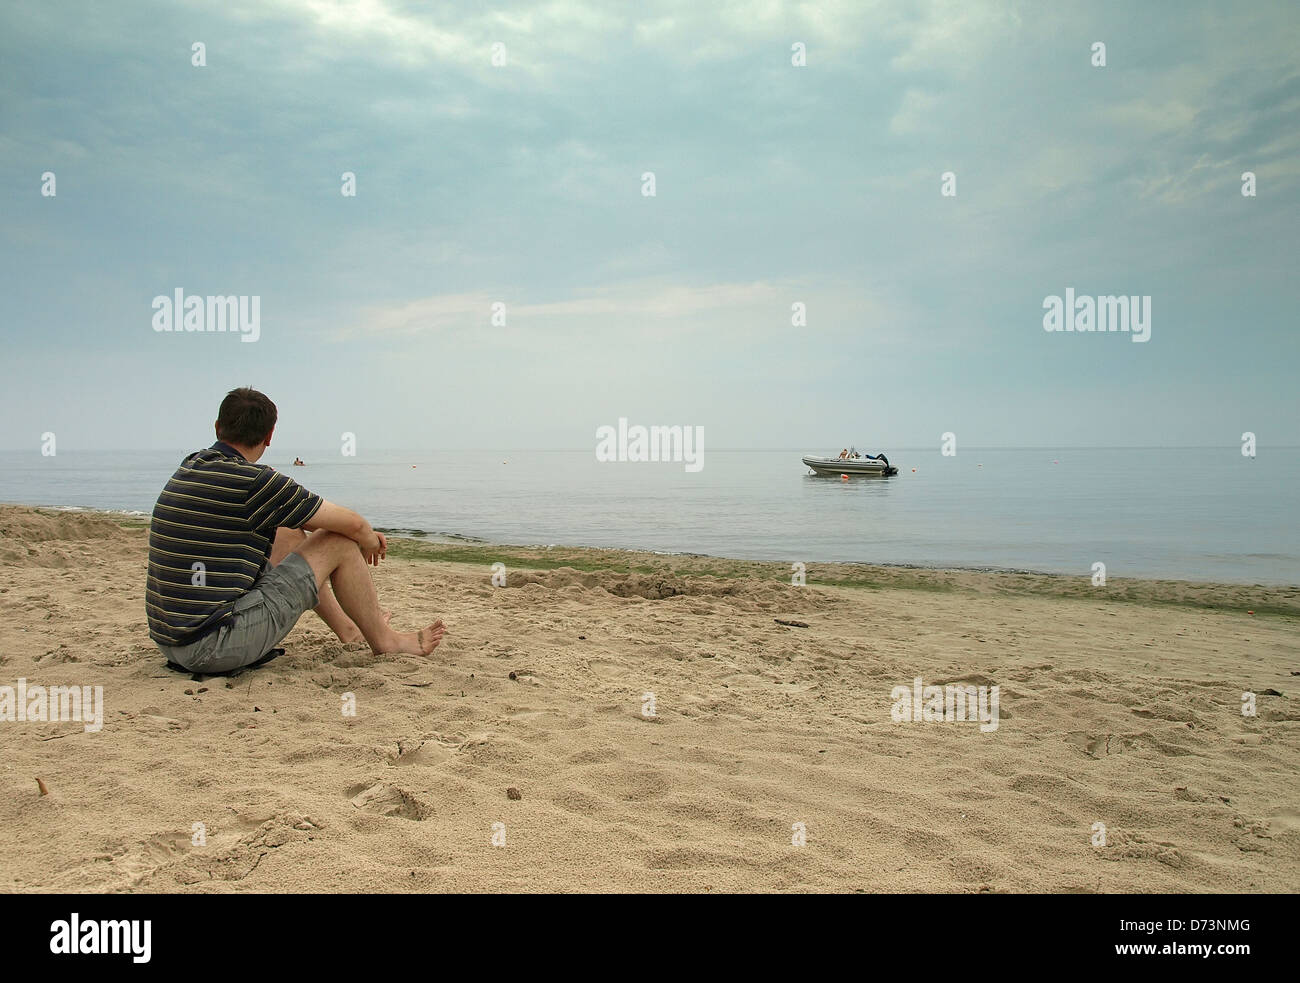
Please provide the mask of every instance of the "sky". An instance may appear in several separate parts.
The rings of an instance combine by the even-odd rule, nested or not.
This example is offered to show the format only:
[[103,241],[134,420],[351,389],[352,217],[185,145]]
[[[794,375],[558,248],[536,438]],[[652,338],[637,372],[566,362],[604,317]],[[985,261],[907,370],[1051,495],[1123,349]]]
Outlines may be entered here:
[[[458,3],[312,0],[19,4],[0,7],[0,448],[38,450],[47,431],[62,449],[190,449],[209,444],[218,403],[229,388],[251,384],[278,403],[281,449],[338,447],[345,432],[368,448],[592,448],[603,424],[703,426],[709,448],[937,447],[949,431],[961,446],[1233,446],[1250,430],[1261,445],[1298,445],[1296,270],[1300,249],[1300,7],[1293,2],[1007,3],[994,0]],[[1150,296],[1151,334],[1045,332],[1044,298],[1075,294]],[[232,333],[155,331],[154,297],[259,297],[258,340]]]

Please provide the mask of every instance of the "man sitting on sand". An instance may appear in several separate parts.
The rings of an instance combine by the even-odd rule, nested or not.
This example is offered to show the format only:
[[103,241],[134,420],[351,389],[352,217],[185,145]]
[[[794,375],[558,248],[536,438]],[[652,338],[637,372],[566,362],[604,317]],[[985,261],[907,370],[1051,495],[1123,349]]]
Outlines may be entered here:
[[386,539],[356,512],[324,500],[272,468],[257,463],[269,446],[277,419],[277,408],[267,396],[250,388],[233,389],[221,403],[215,428],[218,442],[185,458],[159,496],[152,515],[145,605],[151,637],[169,661],[197,673],[229,672],[256,663],[273,650],[307,609],[313,609],[344,642],[366,641],[375,653],[431,654],[446,631],[440,619],[418,632],[395,632],[381,608],[367,564],[377,565],[386,555]]

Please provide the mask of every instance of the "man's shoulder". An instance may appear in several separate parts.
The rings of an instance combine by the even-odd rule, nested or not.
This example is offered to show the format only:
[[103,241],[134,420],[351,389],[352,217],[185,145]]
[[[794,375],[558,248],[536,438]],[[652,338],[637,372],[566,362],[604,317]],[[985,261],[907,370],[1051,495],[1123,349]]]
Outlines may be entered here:
[[183,460],[177,473],[178,477],[187,472],[200,471],[207,473],[219,473],[248,481],[254,481],[264,476],[266,472],[274,470],[267,466],[249,462],[240,457],[229,454],[216,447],[208,447],[192,453]]

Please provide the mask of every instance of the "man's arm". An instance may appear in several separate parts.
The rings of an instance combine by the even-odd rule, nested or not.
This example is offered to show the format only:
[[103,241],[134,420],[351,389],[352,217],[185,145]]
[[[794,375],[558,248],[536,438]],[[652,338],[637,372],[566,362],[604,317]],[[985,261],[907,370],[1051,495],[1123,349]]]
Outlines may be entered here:
[[386,540],[384,536],[374,531],[368,521],[355,511],[328,501],[323,501],[314,515],[301,528],[312,531],[323,529],[343,535],[355,541],[368,562],[375,565],[386,556]]

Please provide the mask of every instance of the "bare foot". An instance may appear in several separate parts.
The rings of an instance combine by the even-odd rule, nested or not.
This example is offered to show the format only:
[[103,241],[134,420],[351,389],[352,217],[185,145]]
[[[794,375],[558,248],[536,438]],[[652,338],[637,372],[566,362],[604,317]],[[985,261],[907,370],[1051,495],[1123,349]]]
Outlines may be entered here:
[[393,647],[387,650],[391,651],[416,655],[429,655],[439,644],[445,632],[445,626],[440,619],[426,628],[414,633],[394,632]]

